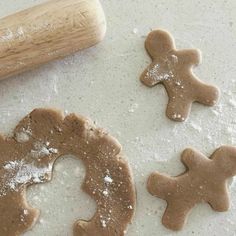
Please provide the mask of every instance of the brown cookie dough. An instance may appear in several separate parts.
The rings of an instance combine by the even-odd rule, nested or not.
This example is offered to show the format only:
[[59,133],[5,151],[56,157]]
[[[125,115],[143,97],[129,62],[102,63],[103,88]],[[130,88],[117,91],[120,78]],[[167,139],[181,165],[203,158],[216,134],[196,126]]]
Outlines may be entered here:
[[184,173],[176,177],[172,177],[154,172],[148,179],[147,188],[151,194],[160,198],[167,202],[167,207],[162,219],[162,222],[164,226],[172,230],[179,230],[183,228],[189,212],[197,204],[203,202],[210,204],[213,210],[221,212],[229,210],[229,197],[227,185],[227,179],[236,175],[236,147],[222,146],[213,153],[210,159],[204,156],[204,155],[193,149],[186,149],[182,154],[182,161],[187,169]]
[[150,33],[147,38],[145,44],[146,49],[153,61],[151,65],[142,73],[140,80],[147,86],[152,87],[159,83],[163,84],[168,94],[169,100],[166,113],[169,118],[175,121],[185,121],[189,115],[191,108],[193,102],[198,102],[208,106],[212,106],[216,104],[219,96],[219,91],[216,87],[205,84],[195,77],[192,71],[192,67],[199,64],[201,60],[200,51],[193,49],[177,50],[173,39],[169,33],[161,30],[155,30]]
[[53,165],[56,159],[63,155],[71,154],[81,159],[86,167],[86,176],[82,187],[84,191],[90,195],[97,203],[97,211],[91,220],[87,222],[82,220],[77,221],[74,225],[74,236],[122,236],[131,220],[134,213],[135,201],[135,194],[134,185],[129,167],[122,154],[120,144],[113,138],[102,130],[95,127],[90,120],[72,114],[65,117],[60,113],[54,110],[36,109],[22,120],[15,129],[13,137],[0,137],[0,235],[9,236],[14,236],[19,235],[33,226],[39,214],[38,210],[30,208],[26,201],[26,190],[27,186],[39,183],[43,183],[51,179]]

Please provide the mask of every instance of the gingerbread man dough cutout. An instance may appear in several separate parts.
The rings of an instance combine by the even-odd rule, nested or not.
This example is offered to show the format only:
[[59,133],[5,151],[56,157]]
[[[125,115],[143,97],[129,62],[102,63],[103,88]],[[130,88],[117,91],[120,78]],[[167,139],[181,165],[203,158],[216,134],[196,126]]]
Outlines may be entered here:
[[193,66],[198,65],[201,60],[201,56],[199,50],[191,49],[177,50],[173,39],[169,33],[161,30],[155,30],[150,33],[147,38],[145,44],[146,49],[153,61],[151,65],[143,72],[140,79],[147,87],[153,87],[159,83],[163,84],[167,92],[169,99],[166,112],[167,116],[172,120],[177,121],[184,121],[188,118],[191,108],[193,102],[197,102],[209,106],[215,105],[219,97],[219,91],[216,87],[205,84],[195,77],[192,71]]
[[135,203],[135,191],[130,169],[121,152],[121,146],[117,141],[101,129],[95,127],[91,121],[85,118],[72,114],[65,117],[59,112],[54,110],[36,109],[22,120],[15,129],[13,137],[0,137],[0,236],[17,236],[21,234],[32,227],[37,219],[39,211],[30,207],[26,200],[26,190],[28,186],[39,183],[43,183],[51,179],[53,165],[57,158],[63,155],[71,154],[81,159],[86,167],[86,176],[82,187],[84,191],[94,199],[97,205],[97,209],[95,214],[89,222],[79,220],[74,225],[74,236],[123,236],[126,229],[131,220],[134,213]]
[[197,204],[203,202],[210,204],[213,210],[220,212],[227,211],[229,208],[229,197],[227,185],[227,179],[236,175],[236,147],[226,146],[222,146],[213,153],[210,159],[204,156],[204,155],[193,149],[186,149],[182,154],[182,158],[181,160],[187,169],[184,173],[176,177],[172,177],[155,172],[148,178],[147,189],[151,194],[164,200],[167,202],[167,207],[163,216],[162,221],[164,226],[172,230],[181,230],[185,224],[189,211]]

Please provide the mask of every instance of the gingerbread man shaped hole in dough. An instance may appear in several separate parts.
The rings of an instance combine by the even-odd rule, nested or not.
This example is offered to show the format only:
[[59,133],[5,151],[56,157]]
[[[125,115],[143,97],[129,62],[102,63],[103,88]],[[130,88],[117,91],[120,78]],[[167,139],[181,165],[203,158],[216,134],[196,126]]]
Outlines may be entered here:
[[189,211],[197,204],[203,202],[209,203],[213,210],[220,212],[227,211],[229,208],[229,197],[227,185],[227,179],[236,175],[236,148],[229,146],[222,146],[214,152],[210,158],[205,157],[204,155],[193,149],[186,149],[182,154],[182,161],[187,169],[184,173],[176,177],[167,176],[156,172],[151,175],[148,180],[147,187],[148,191],[153,195],[167,201],[167,207],[162,219],[163,225],[172,230],[178,230],[182,229],[186,221]]
[[36,109],[23,119],[18,125],[14,131],[14,136],[7,138],[0,136],[0,236],[18,236],[33,226],[39,214],[38,210],[31,208],[26,201],[26,188],[30,185],[39,183],[43,183],[51,179],[53,165],[57,158],[70,154],[81,159],[85,166],[86,170],[86,176],[82,188],[87,193],[94,199],[97,205],[97,209],[95,214],[89,222],[79,220],[74,225],[74,236],[123,236],[128,224],[131,220],[134,213],[135,203],[135,191],[130,169],[121,152],[121,146],[117,141],[101,129],[95,127],[91,121],[85,118],[72,114],[65,117],[58,111],[46,109]]
[[184,121],[188,118],[191,108],[192,102],[197,102],[209,106],[215,105],[219,96],[219,91],[216,87],[205,84],[195,77],[192,71],[192,67],[199,64],[201,60],[200,51],[193,49],[177,50],[173,39],[168,32],[160,30],[155,30],[150,33],[147,38],[145,44],[146,49],[153,61],[151,65],[142,73],[140,80],[147,86],[152,87],[159,83],[163,84],[167,92],[169,99],[166,112],[167,116],[172,120],[177,121]]

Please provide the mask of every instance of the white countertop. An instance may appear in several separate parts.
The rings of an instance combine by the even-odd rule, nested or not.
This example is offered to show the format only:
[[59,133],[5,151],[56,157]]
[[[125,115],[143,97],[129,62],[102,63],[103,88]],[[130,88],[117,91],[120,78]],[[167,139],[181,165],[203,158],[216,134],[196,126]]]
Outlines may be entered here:
[[[174,175],[181,173],[184,169],[180,161],[180,152],[191,145],[209,156],[221,144],[236,145],[236,36],[236,0],[230,0],[179,1],[167,0],[102,0],[108,23],[108,30],[106,38],[101,44],[60,61],[50,63],[35,70],[0,82],[0,130],[7,134],[12,130],[19,120],[33,109],[39,107],[54,107],[87,116],[96,121],[98,125],[106,129],[120,141],[134,174],[137,191],[137,208],[133,224],[129,227],[127,236],[135,236],[176,235],[187,236],[192,235],[231,236],[236,235],[236,184],[232,183],[230,187],[232,207],[227,213],[216,213],[205,203],[194,208],[183,231],[175,233],[164,228],[161,224],[161,217],[165,208],[165,202],[150,195],[146,190],[146,181],[149,174],[155,170]],[[222,93],[219,104],[214,109],[195,104],[192,109],[191,115],[187,122],[181,124],[168,120],[165,115],[167,99],[164,88],[160,85],[150,89],[142,85],[139,81],[140,74],[150,61],[144,49],[144,43],[145,37],[150,29],[161,28],[168,30],[175,37],[178,48],[199,48],[203,54],[203,63],[194,71],[202,80],[219,86]],[[34,206],[41,209],[41,217],[34,229],[24,235],[29,236],[39,236],[43,235],[56,236],[71,235],[72,224],[77,219],[81,218],[88,219],[92,216],[96,206],[80,188],[85,173],[81,162],[75,159],[62,158],[56,162],[54,177],[51,183],[32,187],[28,192],[28,201]],[[0,0],[0,17],[43,1],[37,0]]]

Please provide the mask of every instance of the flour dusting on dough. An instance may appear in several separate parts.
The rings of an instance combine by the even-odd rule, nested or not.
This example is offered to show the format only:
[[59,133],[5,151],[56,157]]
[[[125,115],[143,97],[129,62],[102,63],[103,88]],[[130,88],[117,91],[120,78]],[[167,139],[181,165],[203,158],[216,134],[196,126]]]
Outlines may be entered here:
[[[9,190],[12,191],[19,191],[20,187],[25,184],[30,183],[41,183],[45,181],[49,177],[52,170],[51,164],[43,165],[41,166],[39,162],[35,161],[39,158],[58,153],[58,149],[48,146],[51,144],[48,142],[44,143],[40,142],[36,142],[34,145],[34,149],[32,149],[25,159],[6,162],[3,168],[4,173],[3,177],[5,180],[1,183],[5,183],[4,186],[0,186],[0,196],[5,196]],[[30,132],[27,132],[25,129],[21,132],[16,133],[16,138],[17,142],[23,143],[29,141],[30,136],[29,135]]]
[[16,138],[17,142],[22,143],[29,141],[29,135],[25,132],[18,132],[20,133],[16,133]]
[[100,221],[103,228],[107,227],[108,224],[111,220],[110,216],[106,217],[104,216],[100,216]]
[[104,178],[105,183],[109,184],[113,182],[113,180],[110,176],[106,175]]
[[49,148],[49,144],[47,141],[46,144],[44,144],[40,142],[36,142],[34,145],[34,149],[30,151],[32,152],[31,153],[32,157],[36,158],[46,156],[51,154],[55,154],[59,152],[58,151],[56,148],[50,147]]
[[6,163],[3,167],[5,171],[5,173],[3,177],[5,179],[4,183],[5,182],[4,186],[1,186],[0,195],[1,196],[7,195],[6,194],[8,190],[14,191],[18,191],[21,185],[29,183],[29,182],[34,183],[40,183],[44,181],[49,176],[51,171],[52,171],[52,167],[50,164],[47,166],[43,166],[41,167],[37,166],[33,163],[27,163],[26,164],[24,160],[18,160],[14,161],[10,161]]
[[28,142],[30,139],[31,134],[32,136],[32,132],[29,127],[27,129],[23,128],[22,131],[20,131],[15,134],[15,138],[17,142],[22,143]]
[[160,66],[159,64],[155,64],[153,67],[149,68],[146,74],[145,78],[147,79],[151,79],[153,82],[151,83],[155,84],[162,81],[167,80],[168,80],[174,77],[174,73],[171,70],[167,71],[162,71],[160,70]]

